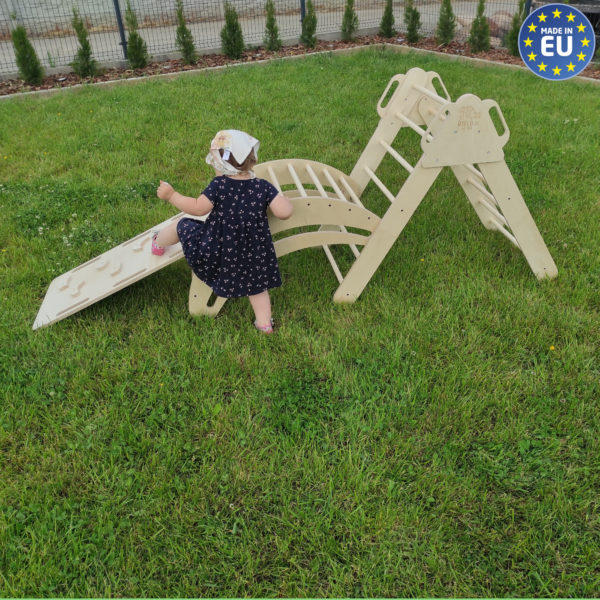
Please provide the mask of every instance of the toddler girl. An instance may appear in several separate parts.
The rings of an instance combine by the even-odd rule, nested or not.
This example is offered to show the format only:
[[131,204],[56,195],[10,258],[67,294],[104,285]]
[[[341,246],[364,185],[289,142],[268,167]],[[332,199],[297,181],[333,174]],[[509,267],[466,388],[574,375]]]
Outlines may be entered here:
[[228,298],[248,297],[255,314],[255,327],[266,333],[272,333],[271,305],[268,290],[282,284],[267,217],[267,206],[277,218],[287,219],[294,211],[290,200],[267,181],[256,177],[252,170],[257,161],[259,141],[247,134],[237,130],[219,131],[212,141],[206,162],[214,168],[216,176],[198,198],[186,197],[175,191],[168,183],[161,181],[156,195],[189,215],[203,216],[210,213],[205,222],[184,217],[154,235],[151,249],[153,254],[162,255],[166,247],[181,242],[184,255],[195,275],[209,286],[217,296]]

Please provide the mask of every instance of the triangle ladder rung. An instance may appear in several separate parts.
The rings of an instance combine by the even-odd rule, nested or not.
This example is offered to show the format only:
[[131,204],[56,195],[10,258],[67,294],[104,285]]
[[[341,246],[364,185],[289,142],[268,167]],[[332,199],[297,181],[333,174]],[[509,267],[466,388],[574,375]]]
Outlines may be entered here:
[[399,154],[393,147],[383,140],[380,140],[380,145],[402,166],[411,174],[415,168]]
[[424,94],[433,100],[443,105],[450,102],[450,100],[441,96],[425,87],[417,83],[413,83],[412,87],[418,91]]
[[398,111],[395,116],[400,119],[403,123],[409,127],[419,135],[422,137],[428,136],[426,138],[429,142],[434,138],[431,134],[429,134],[422,128],[413,121]]
[[505,236],[516,248],[521,249],[521,248],[516,238],[498,221],[491,216],[490,221],[494,226],[496,230],[497,230]]
[[498,204],[495,197],[483,186],[476,181],[471,177],[467,177],[466,181],[469,183],[479,191],[489,200],[495,205]]
[[488,202],[483,198],[480,197],[477,201],[482,206],[488,210],[491,214],[495,216],[497,220],[501,222],[503,225],[508,227],[508,223],[502,214],[497,210]]
[[365,166],[364,169],[365,171],[371,179],[379,188],[392,204],[395,200],[395,197],[390,191],[369,167]]
[[472,165],[468,164],[464,164],[463,166],[469,171],[482,181],[486,182],[485,181],[485,179],[482,173]]

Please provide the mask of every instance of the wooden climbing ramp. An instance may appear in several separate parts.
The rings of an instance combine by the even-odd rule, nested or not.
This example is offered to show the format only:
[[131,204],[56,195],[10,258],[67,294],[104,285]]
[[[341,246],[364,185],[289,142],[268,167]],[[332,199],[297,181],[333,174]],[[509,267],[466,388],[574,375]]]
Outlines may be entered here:
[[[286,221],[269,216],[272,236],[297,229],[274,243],[277,257],[310,247],[322,247],[340,284],[334,295],[335,302],[353,302],[358,298],[444,167],[451,169],[485,228],[499,232],[520,250],[537,278],[554,278],[557,274],[557,269],[504,159],[503,149],[509,138],[508,127],[496,102],[467,93],[452,102],[438,74],[415,68],[392,78],[378,103],[379,124],[349,175],[327,165],[312,160],[288,159],[265,162],[254,167],[257,176],[267,179],[290,198],[294,205],[294,214]],[[37,329],[63,319],[183,257],[180,244],[172,247],[161,257],[150,254],[150,233],[181,217],[181,213],[82,265],[56,278],[51,284],[33,326]],[[225,298],[214,297],[211,289],[192,274],[189,302],[190,314],[215,316],[226,302]],[[408,174],[397,194],[389,190],[376,173],[385,156],[390,156]],[[422,151],[419,159],[413,166],[392,146],[401,128],[413,130]],[[381,217],[364,206],[360,198],[371,181],[391,203]],[[330,249],[331,245],[348,245],[354,256],[354,261],[347,273],[343,274]]]

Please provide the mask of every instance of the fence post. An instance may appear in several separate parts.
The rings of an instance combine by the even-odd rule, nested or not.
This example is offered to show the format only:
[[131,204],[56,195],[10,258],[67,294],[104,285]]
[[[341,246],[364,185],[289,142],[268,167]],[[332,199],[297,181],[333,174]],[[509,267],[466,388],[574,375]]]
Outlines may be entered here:
[[301,22],[303,22],[305,17],[306,11],[305,0],[300,0],[300,18]]
[[119,0],[113,0],[115,12],[119,33],[121,40],[120,45],[122,46],[124,58],[127,59],[127,43],[119,4]]

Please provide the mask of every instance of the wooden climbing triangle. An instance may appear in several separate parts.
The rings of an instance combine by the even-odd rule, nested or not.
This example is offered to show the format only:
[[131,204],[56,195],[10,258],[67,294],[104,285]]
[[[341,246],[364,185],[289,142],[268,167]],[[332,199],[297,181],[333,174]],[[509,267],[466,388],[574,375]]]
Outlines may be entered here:
[[[334,295],[335,302],[353,302],[358,298],[444,167],[451,169],[485,228],[499,232],[523,253],[534,274],[540,279],[556,277],[557,269],[505,161],[503,148],[508,140],[509,131],[499,106],[492,100],[483,100],[467,93],[452,102],[438,74],[414,68],[391,79],[378,103],[379,124],[349,175],[322,163],[300,159],[270,161],[255,166],[257,176],[267,179],[290,198],[295,206],[291,219],[283,221],[269,216],[272,235],[296,229],[300,231],[274,241],[277,256],[311,247],[322,247],[340,284]],[[161,257],[152,255],[148,249],[152,231],[161,228],[162,224],[55,279],[51,284],[33,327],[37,329],[66,317],[183,257],[180,245],[172,247]],[[215,316],[226,302],[225,298],[214,298],[211,289],[192,274],[189,302],[190,314]],[[408,174],[400,190],[394,195],[378,177],[377,171],[385,156],[391,156]],[[413,166],[392,146],[401,128],[410,128],[420,139],[422,154]],[[360,198],[371,181],[391,203],[384,214],[379,216],[365,207]],[[355,260],[344,276],[328,246],[349,245]],[[181,214],[164,223],[180,218]]]

